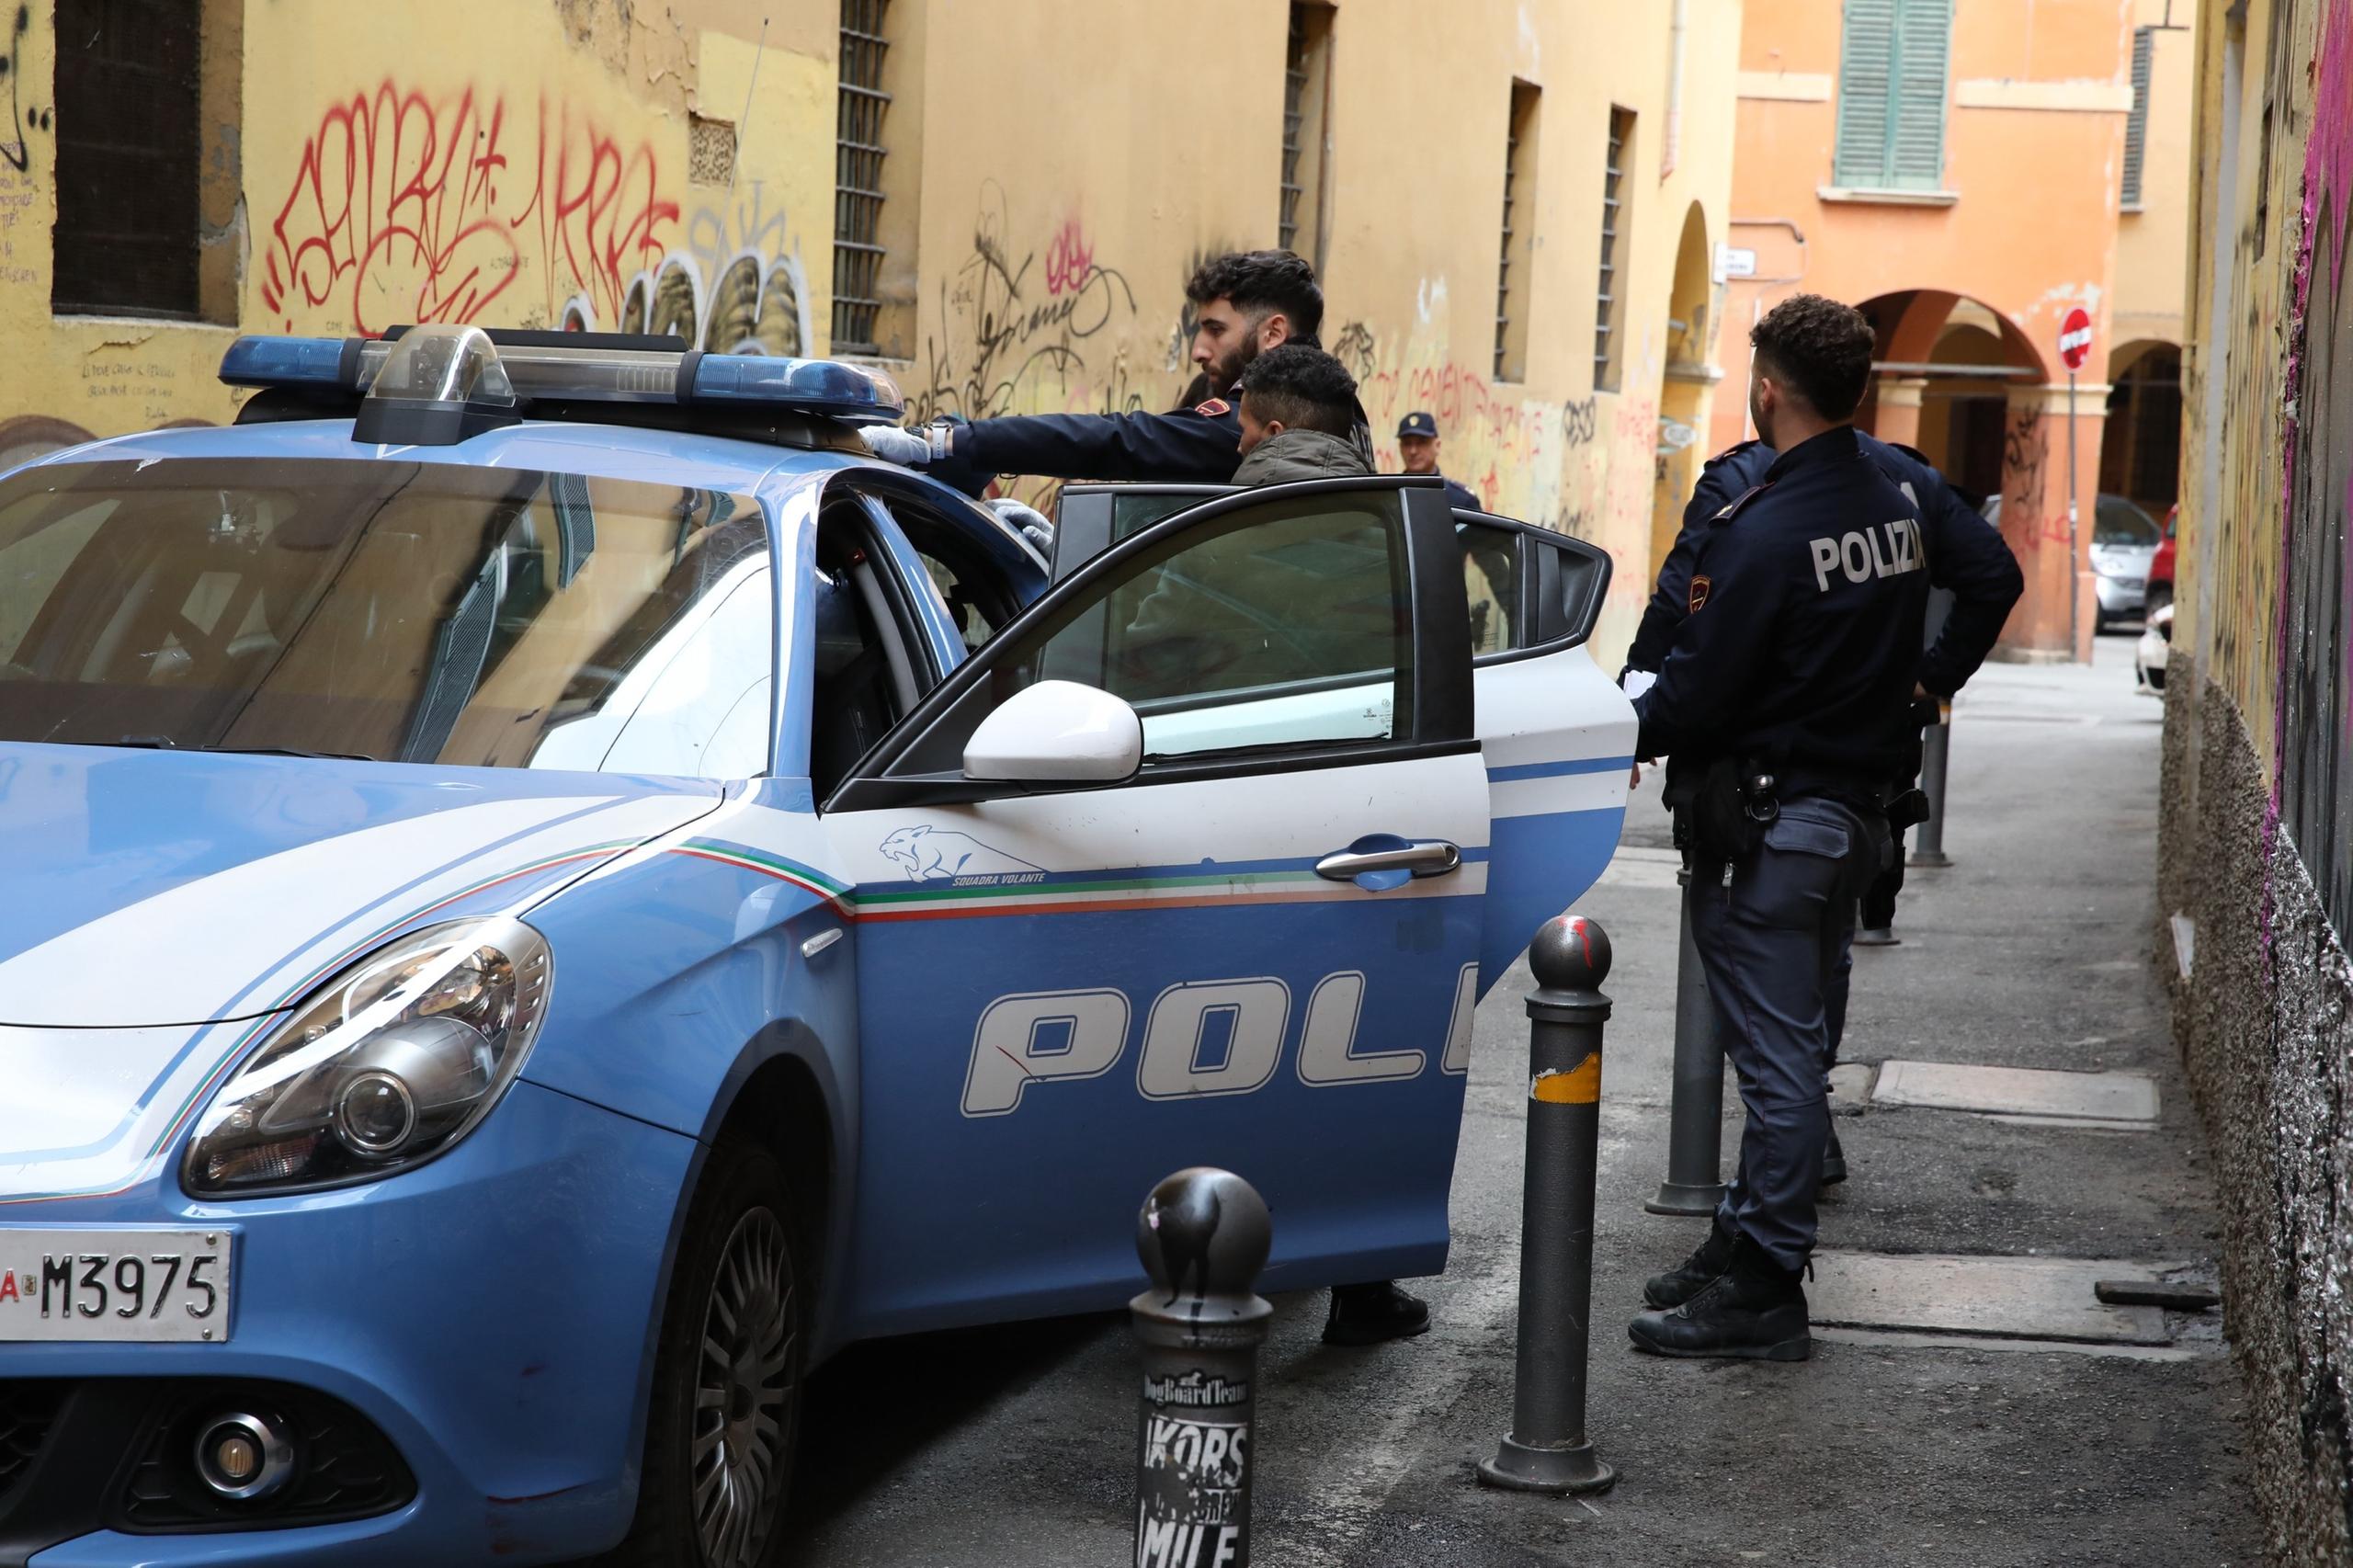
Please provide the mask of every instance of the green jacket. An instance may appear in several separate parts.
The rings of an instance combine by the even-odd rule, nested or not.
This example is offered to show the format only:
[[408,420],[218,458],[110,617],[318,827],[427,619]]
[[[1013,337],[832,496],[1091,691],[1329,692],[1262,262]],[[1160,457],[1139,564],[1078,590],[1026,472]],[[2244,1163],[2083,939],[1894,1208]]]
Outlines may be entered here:
[[1238,486],[1255,486],[1320,478],[1369,475],[1373,472],[1352,443],[1344,438],[1308,429],[1287,429],[1264,440],[1243,459],[1232,480]]

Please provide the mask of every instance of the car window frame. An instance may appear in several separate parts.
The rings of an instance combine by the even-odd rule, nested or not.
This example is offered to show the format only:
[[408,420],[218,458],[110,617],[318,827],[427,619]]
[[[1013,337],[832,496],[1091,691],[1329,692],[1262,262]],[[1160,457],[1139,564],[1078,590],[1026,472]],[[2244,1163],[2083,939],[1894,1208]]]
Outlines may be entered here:
[[[1029,605],[933,689],[865,755],[819,806],[821,813],[1066,793],[1363,765],[1476,750],[1468,619],[1452,519],[1440,482],[1418,476],[1376,475],[1315,479],[1279,485],[1230,489],[1170,516],[1099,552]],[[1413,736],[1372,741],[1319,741],[1287,746],[1154,760],[1126,779],[1105,783],[972,780],[960,773],[892,777],[889,770],[941,726],[964,722],[963,710],[1026,631],[1090,595],[1107,579],[1120,575],[1131,558],[1234,513],[1317,495],[1398,493],[1413,618]],[[971,720],[974,726],[995,706],[990,703]]]
[[[1564,631],[1527,645],[1473,656],[1475,669],[1560,653],[1589,642],[1607,600],[1615,562],[1606,550],[1575,536],[1500,515],[1456,507],[1451,515],[1456,520],[1499,528],[1523,537],[1519,587],[1521,624],[1534,630],[1540,626],[1562,554],[1578,556],[1597,567],[1592,587]],[[1539,570],[1529,571],[1529,556],[1536,555]]]
[[[1481,509],[1456,507],[1451,510],[1454,520],[1503,528],[1546,547],[1540,553],[1529,543],[1521,544],[1516,624],[1533,630],[1540,624],[1561,552],[1576,555],[1598,568],[1594,585],[1563,631],[1543,640],[1472,657],[1475,668],[1552,655],[1588,642],[1606,603],[1615,562],[1607,551],[1575,536]],[[1225,484],[1154,483],[1065,484],[1060,493],[1052,567],[1056,585],[1098,557],[1115,542],[1110,537],[1120,496],[1184,494],[1207,500],[1249,492],[1254,487]],[[1530,557],[1536,558],[1539,570],[1529,571]]]

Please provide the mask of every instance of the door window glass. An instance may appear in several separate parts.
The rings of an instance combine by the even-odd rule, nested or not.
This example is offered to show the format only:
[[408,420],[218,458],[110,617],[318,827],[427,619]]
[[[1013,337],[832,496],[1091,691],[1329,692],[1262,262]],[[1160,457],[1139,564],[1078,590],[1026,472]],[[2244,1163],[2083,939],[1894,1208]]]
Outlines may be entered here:
[[1130,702],[1143,719],[1146,756],[1167,757],[1242,747],[1383,741],[1409,733],[1412,619],[1405,537],[1399,496],[1384,492],[1367,494],[1323,494],[1274,501],[1188,530],[1128,562],[1120,573],[1030,636],[1036,641],[1000,669],[997,699],[1035,679],[1064,679],[1101,688]]
[[1516,530],[1492,524],[1458,520],[1455,529],[1463,552],[1463,571],[1473,657],[1506,652],[1522,645],[1519,609],[1521,602],[1521,567],[1520,537]]

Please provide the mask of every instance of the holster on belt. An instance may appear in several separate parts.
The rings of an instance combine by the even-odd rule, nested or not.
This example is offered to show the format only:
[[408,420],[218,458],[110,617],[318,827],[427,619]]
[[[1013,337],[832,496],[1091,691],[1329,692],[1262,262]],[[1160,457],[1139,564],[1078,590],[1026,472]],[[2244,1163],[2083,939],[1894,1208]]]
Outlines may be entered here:
[[1765,827],[1774,813],[1750,796],[1744,785],[1757,772],[1754,766],[1727,755],[1711,760],[1694,778],[1687,773],[1666,801],[1675,810],[1677,843],[1686,843],[1697,859],[1727,863],[1743,859],[1760,846]]

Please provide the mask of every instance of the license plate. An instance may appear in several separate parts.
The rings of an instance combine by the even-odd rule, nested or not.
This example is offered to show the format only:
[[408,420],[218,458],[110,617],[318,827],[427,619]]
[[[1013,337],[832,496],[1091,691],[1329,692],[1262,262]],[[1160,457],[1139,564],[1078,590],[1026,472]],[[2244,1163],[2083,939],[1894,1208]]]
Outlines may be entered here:
[[82,1231],[0,1228],[0,1341],[225,1342],[229,1337],[233,1235],[225,1229],[92,1230]]

